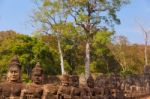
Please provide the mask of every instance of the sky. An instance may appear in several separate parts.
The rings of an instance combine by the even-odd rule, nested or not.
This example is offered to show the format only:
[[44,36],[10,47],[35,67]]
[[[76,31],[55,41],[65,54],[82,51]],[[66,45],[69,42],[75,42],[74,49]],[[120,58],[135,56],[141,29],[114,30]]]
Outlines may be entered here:
[[33,31],[30,24],[31,23],[30,20],[30,16],[33,10],[34,7],[35,9],[35,6],[33,2],[33,0],[0,0],[0,31],[13,30],[17,32],[25,34],[29,34]]
[[[143,44],[144,42],[144,36],[138,24],[139,23],[144,27],[146,31],[150,31],[150,0],[131,0],[131,2],[130,4],[123,7],[117,14],[121,21],[121,24],[119,25],[115,25],[116,35],[122,35],[127,37],[130,43],[134,43]],[[35,29],[31,26],[30,15],[32,14],[33,8],[37,7],[33,4],[33,0],[0,0],[0,31],[14,30],[15,31],[19,33],[27,34],[31,34],[34,30]]]
[[[120,18],[121,22],[121,24],[116,26],[115,28],[117,33],[117,35],[123,35],[127,37],[130,43],[135,43],[144,44],[144,37],[143,32],[140,27],[139,24],[141,24],[144,29],[148,32],[150,32],[150,0],[131,0],[131,3],[128,5],[122,8],[118,13],[118,17]],[[149,43],[150,45],[150,42]]]

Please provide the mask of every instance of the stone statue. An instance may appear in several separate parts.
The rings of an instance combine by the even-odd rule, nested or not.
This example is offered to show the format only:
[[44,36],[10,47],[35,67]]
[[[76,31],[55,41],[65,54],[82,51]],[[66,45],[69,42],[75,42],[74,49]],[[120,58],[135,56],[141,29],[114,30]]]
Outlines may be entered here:
[[71,99],[80,99],[81,97],[81,88],[79,86],[79,77],[77,75],[73,75],[69,78],[71,78],[70,82],[71,88]]
[[70,96],[71,92],[71,88],[69,84],[70,80],[70,79],[69,75],[65,74],[64,73],[61,77],[61,85],[60,85],[57,93],[58,97],[58,99],[71,99],[71,94]]
[[90,99],[102,99],[103,94],[101,89],[95,86],[95,83],[93,78],[91,74],[87,80],[87,85],[90,91]]
[[90,91],[88,87],[87,86],[87,82],[85,76],[86,75],[81,74],[79,81],[80,81],[81,95],[81,99],[90,99]]
[[124,96],[127,98],[132,98],[132,92],[131,87],[133,84],[133,82],[132,77],[128,76],[127,76],[124,82]]
[[19,61],[17,56],[14,56],[11,61],[9,65],[8,65],[7,80],[7,81],[0,84],[0,99],[13,99],[11,98],[15,99],[19,99],[21,92],[21,91],[23,87],[23,85],[21,81],[21,65]]
[[21,95],[21,99],[42,99],[43,91],[42,79],[43,75],[43,70],[40,65],[39,63],[39,61],[33,69],[32,72],[31,80],[32,78],[32,83],[25,86],[25,87],[22,91]]
[[146,75],[150,75],[150,65],[148,64],[149,65],[145,65],[144,68],[144,74]]
[[87,80],[87,88],[84,88],[83,92],[84,90],[85,92],[85,96],[83,96],[83,99],[102,99],[102,93],[100,88],[96,87],[95,88],[95,83],[93,77],[90,75]]
[[45,84],[43,87],[44,92],[43,93],[43,98],[41,99],[58,99],[57,93],[58,89],[58,86],[53,84]]

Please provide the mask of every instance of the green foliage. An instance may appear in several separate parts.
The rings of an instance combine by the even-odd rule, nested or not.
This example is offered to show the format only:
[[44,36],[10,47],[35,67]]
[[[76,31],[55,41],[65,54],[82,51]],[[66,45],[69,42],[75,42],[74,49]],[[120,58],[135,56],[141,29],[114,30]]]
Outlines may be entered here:
[[[107,58],[113,55],[108,54],[106,53],[110,53],[108,48],[107,50],[106,45],[105,47],[106,43],[110,41],[111,33],[107,32],[107,30],[102,30],[108,25],[113,25],[113,23],[120,23],[120,21],[117,17],[116,12],[120,10],[120,9],[125,3],[125,1],[119,0],[67,0],[45,0],[43,1],[41,0],[39,8],[35,13],[33,19],[40,23],[42,30],[46,31],[47,34],[53,34],[57,37],[55,37],[60,43],[62,51],[64,59],[68,72],[72,72],[79,66],[83,66],[83,62],[78,61],[78,58],[85,60],[86,63],[90,64],[90,61],[79,55],[80,51],[79,47],[78,46],[82,42],[81,46],[84,48],[82,44],[86,45],[88,41],[90,43],[91,43],[93,47],[92,52],[91,52],[93,56],[92,57],[94,57],[92,61],[96,61],[96,58],[94,56],[96,56],[96,55],[106,57],[102,60],[105,60],[105,63],[109,63],[106,61],[111,61]],[[91,58],[90,54],[88,54],[90,58]],[[60,46],[59,48],[58,46],[59,50],[60,52]],[[81,52],[82,54],[86,52]],[[90,50],[90,48],[86,50]],[[97,43],[100,42],[100,44]],[[84,50],[83,48],[82,51]]]
[[27,73],[27,75],[30,75],[31,71],[31,70],[38,61],[42,64],[41,65],[44,69],[47,74],[51,74],[49,73],[55,74],[59,73],[58,66],[58,60],[56,51],[50,49],[45,43],[42,39],[34,38],[36,37],[31,37],[26,35],[18,34],[13,31],[8,31],[4,32],[1,32],[0,35],[5,37],[1,40],[0,45],[0,54],[1,52],[0,61],[0,73],[6,73],[7,69],[7,65],[9,64],[8,60],[10,60],[13,56],[14,55],[18,55],[22,66],[22,71],[23,73]]
[[[13,55],[17,54],[21,63],[22,67],[23,74],[22,78],[24,82],[30,82],[29,78],[31,71],[31,70],[35,65],[38,60],[41,64],[41,65],[45,71],[46,74],[60,74],[60,62],[58,50],[56,44],[57,44],[56,37],[52,35],[43,35],[36,37],[32,37],[25,35],[19,34],[13,31],[8,31],[4,32],[0,32],[0,45],[0,73],[1,75],[7,72],[7,67],[9,63],[9,61],[13,56]],[[123,75],[130,75],[134,74],[141,73],[143,72],[144,60],[144,46],[140,45],[129,45],[128,40],[123,37],[121,37],[120,41],[113,44],[111,40],[113,33],[106,30],[99,33],[98,33],[94,36],[93,37],[93,41],[91,45],[91,59],[90,68],[92,73],[99,73],[108,74],[119,73]],[[64,34],[62,34],[62,46],[61,44],[64,54],[64,60],[65,68],[69,74],[79,74],[83,73],[85,68],[84,65],[85,46],[85,42],[86,41],[82,40],[83,36],[74,31],[74,33],[70,33],[64,32]],[[150,51],[148,45],[148,52]],[[150,53],[148,53],[148,58],[150,55]],[[121,65],[123,62],[123,66]]]
[[77,69],[76,67],[76,72],[73,74],[83,74],[85,69],[84,66],[85,65],[81,65],[80,67],[79,65]]
[[119,69],[119,64],[112,54],[110,49],[108,47],[109,44],[111,44],[111,38],[113,34],[113,33],[107,30],[104,30],[98,33],[94,36],[92,45],[91,50],[92,48],[91,53],[91,65],[90,63],[91,68],[91,72],[94,73],[96,72],[105,73],[117,72]]
[[124,76],[128,75],[132,75],[135,74],[135,71],[129,68],[128,68],[124,70],[119,73]]
[[26,83],[31,83],[31,81],[28,75],[26,74],[22,74],[22,81]]
[[[65,0],[64,1],[67,6],[68,10],[70,10],[70,14],[75,18],[76,23],[81,24],[79,25],[87,24],[90,19],[91,24],[93,24],[94,28],[98,28],[98,27],[100,23],[102,27],[102,24],[101,23],[113,25],[112,23],[116,23],[119,24],[120,22],[120,21],[117,16],[116,14],[118,10],[119,11],[123,5],[125,5],[129,3],[129,0],[69,0],[65,1]],[[92,34],[94,30],[95,29],[91,29]]]
[[114,24],[120,24],[120,20],[118,18],[116,13],[120,10],[123,5],[128,3],[127,0],[36,0],[39,5],[38,9],[34,13],[32,18],[37,24],[41,28],[34,32],[34,36],[30,36],[19,34],[13,31],[0,32],[0,74],[6,73],[7,71],[8,60],[14,55],[17,54],[21,63],[22,67],[23,74],[22,78],[24,82],[30,82],[29,77],[31,73],[31,69],[35,66],[36,62],[39,61],[46,74],[61,74],[60,67],[60,54],[58,50],[58,41],[60,41],[60,46],[62,50],[64,61],[64,66],[66,71],[70,74],[79,74],[83,73],[85,69],[84,64],[85,66],[85,46],[89,40],[90,48],[89,46],[90,54],[90,68],[91,72],[96,74],[101,73],[107,74],[120,73],[123,75],[133,74],[139,72],[137,73],[141,73],[143,66],[144,60],[141,46],[141,50],[138,46],[130,46],[128,43],[126,38],[121,37],[119,43],[112,43],[112,37],[114,33],[108,30],[111,25],[112,28]]

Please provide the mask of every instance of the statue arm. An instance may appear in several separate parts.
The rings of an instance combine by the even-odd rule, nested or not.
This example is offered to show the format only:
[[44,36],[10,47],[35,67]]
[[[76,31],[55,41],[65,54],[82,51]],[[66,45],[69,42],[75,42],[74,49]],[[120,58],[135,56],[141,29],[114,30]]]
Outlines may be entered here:
[[74,89],[72,86],[71,89],[70,96],[73,97]]
[[42,99],[47,99],[48,93],[49,92],[46,85],[45,87],[44,85],[43,92]]
[[57,96],[58,95],[62,94],[62,88],[63,90],[62,86],[60,86],[57,92]]
[[81,97],[84,99],[90,99],[91,95],[91,94],[90,90],[86,87],[82,87],[81,90]]
[[58,89],[57,93],[58,99],[61,99],[62,95],[62,87],[61,85]]
[[48,92],[43,92],[42,99],[47,99]]
[[25,94],[26,96],[27,91],[28,90],[24,89],[21,91],[20,99],[25,99]]

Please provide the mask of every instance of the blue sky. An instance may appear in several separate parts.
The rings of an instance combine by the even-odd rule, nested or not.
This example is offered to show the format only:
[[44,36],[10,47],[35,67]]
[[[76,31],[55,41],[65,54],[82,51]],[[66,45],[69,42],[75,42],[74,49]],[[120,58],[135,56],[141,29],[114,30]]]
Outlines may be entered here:
[[[139,23],[141,23],[146,30],[150,30],[150,21],[149,23],[150,17],[150,0],[131,0],[131,3],[128,5],[122,8],[120,12],[118,12],[118,17],[119,17],[121,21],[121,25],[116,25],[115,28],[117,32],[117,35],[122,35],[126,36],[131,43],[144,43],[144,38],[142,34],[142,32],[136,21],[137,19]],[[31,34],[33,31],[33,29],[30,24],[31,23],[30,20],[29,15],[31,15],[32,11],[35,6],[33,3],[33,0],[0,0],[0,31],[10,30],[14,30],[17,32],[27,34]]]
[[30,16],[34,7],[35,7],[33,3],[33,0],[0,0],[0,31],[10,30],[11,29],[16,31],[17,32],[21,33],[28,34],[32,32],[32,29],[30,25],[30,21],[29,14]]
[[121,20],[121,25],[117,25],[116,28],[116,30],[118,35],[122,35],[126,36],[131,43],[144,43],[144,37],[140,28],[138,24],[139,23],[144,27],[146,31],[149,31],[150,29],[150,20],[149,22],[150,18],[150,0],[131,0],[131,3],[123,8],[118,14],[118,15]]

